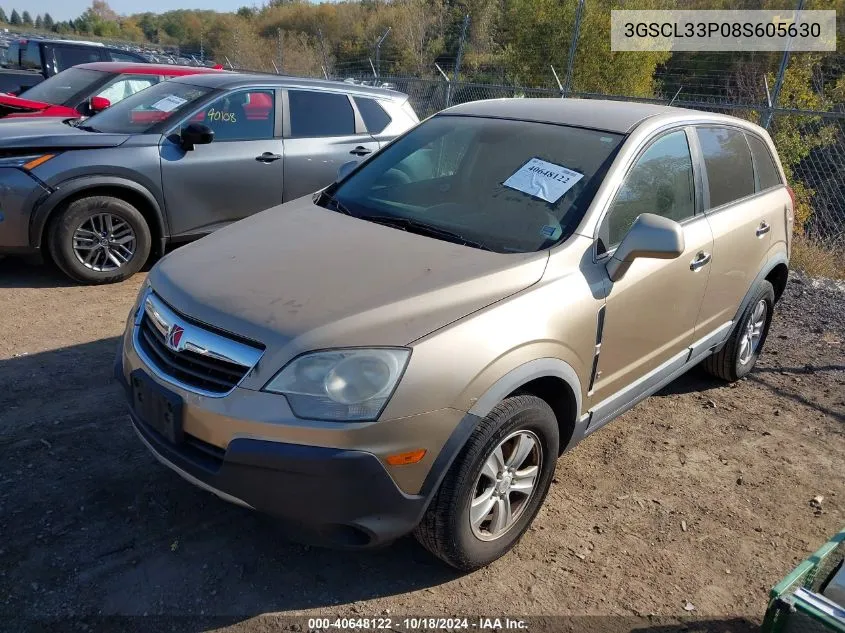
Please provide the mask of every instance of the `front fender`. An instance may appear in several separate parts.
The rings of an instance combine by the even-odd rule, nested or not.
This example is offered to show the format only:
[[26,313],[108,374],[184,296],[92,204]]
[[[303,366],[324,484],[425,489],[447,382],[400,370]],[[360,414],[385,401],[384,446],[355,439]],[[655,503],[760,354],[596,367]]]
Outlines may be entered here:
[[163,236],[167,235],[164,213],[156,197],[144,186],[134,181],[118,176],[84,176],[65,181],[53,187],[53,192],[41,200],[30,219],[30,243],[39,246],[42,242],[43,234],[49,220],[54,211],[64,202],[80,192],[91,189],[102,188],[123,189],[142,197],[152,211],[153,220],[156,224],[155,228],[157,234]]
[[502,400],[509,394],[535,379],[545,377],[553,377],[561,379],[568,384],[573,393],[575,400],[575,408],[580,416],[582,404],[582,398],[581,383],[575,370],[565,361],[555,358],[539,358],[520,365],[511,370],[496,381],[478,398],[468,412],[479,417],[484,417]]

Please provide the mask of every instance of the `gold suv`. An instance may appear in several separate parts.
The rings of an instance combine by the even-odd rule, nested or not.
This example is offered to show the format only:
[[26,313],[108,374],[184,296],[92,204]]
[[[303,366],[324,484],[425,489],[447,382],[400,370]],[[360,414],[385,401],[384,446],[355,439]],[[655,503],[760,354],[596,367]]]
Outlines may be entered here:
[[559,455],[699,362],[720,379],[734,381],[751,371],[765,341],[773,309],[786,284],[794,201],[769,135],[757,125],[731,117],[668,107],[596,100],[517,99],[466,103],[432,117],[356,167],[343,166],[329,188],[240,221],[165,257],[154,267],[129,317],[116,368],[130,401],[132,423],[142,441],[160,461],[193,483],[230,501],[275,515],[296,537],[346,547],[373,546],[413,532],[424,546],[453,567],[468,570],[488,564],[511,549],[531,523],[547,494]]

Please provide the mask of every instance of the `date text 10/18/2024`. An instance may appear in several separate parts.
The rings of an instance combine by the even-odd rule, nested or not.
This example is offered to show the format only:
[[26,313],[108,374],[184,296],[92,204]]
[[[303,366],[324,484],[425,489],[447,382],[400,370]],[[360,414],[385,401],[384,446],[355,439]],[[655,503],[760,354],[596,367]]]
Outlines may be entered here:
[[446,631],[451,630],[525,630],[529,627],[527,621],[522,619],[505,617],[460,617],[448,618],[426,617],[380,617],[324,618],[309,618],[307,624],[308,631],[353,630],[369,631],[374,630],[397,630],[401,631],[440,630]]

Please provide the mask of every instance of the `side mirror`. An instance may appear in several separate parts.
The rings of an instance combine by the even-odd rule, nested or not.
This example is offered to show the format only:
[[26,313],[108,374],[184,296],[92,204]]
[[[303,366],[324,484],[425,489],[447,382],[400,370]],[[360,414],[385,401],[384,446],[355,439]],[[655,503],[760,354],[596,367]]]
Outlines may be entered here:
[[89,107],[92,113],[97,113],[102,111],[106,109],[111,106],[110,100],[106,98],[98,96],[92,96],[89,102]]
[[182,129],[180,136],[182,148],[187,151],[193,150],[195,145],[210,144],[214,138],[214,131],[205,124],[192,122]]
[[660,216],[646,213],[639,216],[623,239],[606,265],[607,272],[611,280],[615,282],[622,278],[634,260],[640,258],[673,259],[678,257],[685,251],[685,243],[682,227],[676,221]]
[[341,165],[338,169],[337,173],[336,182],[338,182],[342,180],[348,175],[360,164],[356,161],[350,161]]

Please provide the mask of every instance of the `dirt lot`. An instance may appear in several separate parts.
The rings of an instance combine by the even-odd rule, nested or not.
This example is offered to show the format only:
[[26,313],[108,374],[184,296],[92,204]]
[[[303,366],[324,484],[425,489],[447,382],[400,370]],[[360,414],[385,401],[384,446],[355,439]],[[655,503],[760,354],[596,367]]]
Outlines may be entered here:
[[[690,630],[752,631],[763,615],[768,588],[845,523],[845,331],[845,293],[792,279],[760,364],[750,378],[728,387],[694,372],[643,403],[559,461],[556,480],[544,509],[517,549],[491,567],[463,577],[443,568],[409,538],[377,552],[346,553],[304,547],[281,539],[271,520],[229,505],[187,483],[157,463],[135,437],[125,417],[123,398],[111,376],[114,345],[143,276],[118,286],[91,288],[72,286],[50,270],[4,259],[0,264],[0,539],[0,630],[203,630],[253,631],[302,626],[261,614],[391,615],[563,615],[560,629],[686,631],[672,623],[684,615],[702,621]],[[816,494],[824,497],[820,511],[809,504]]]

